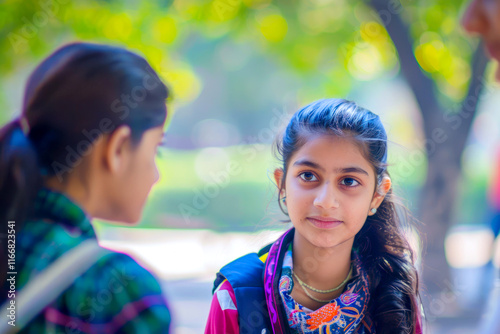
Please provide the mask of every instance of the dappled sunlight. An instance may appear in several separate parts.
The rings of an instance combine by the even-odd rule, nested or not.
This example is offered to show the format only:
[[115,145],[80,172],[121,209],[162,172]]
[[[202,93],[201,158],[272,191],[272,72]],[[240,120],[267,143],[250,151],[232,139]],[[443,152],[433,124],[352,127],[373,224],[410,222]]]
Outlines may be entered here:
[[192,141],[199,147],[223,147],[241,143],[241,138],[240,131],[232,124],[216,119],[204,119],[193,126],[191,133]]
[[153,34],[154,38],[160,42],[170,44],[174,42],[176,38],[178,33],[177,24],[174,18],[168,16],[164,16],[166,17],[161,18],[154,23],[153,28]]
[[448,235],[445,241],[446,258],[451,267],[456,268],[471,268],[483,266],[492,260],[492,249],[494,238],[493,234],[489,228],[478,226],[460,226],[453,229]]
[[278,14],[272,14],[263,17],[259,19],[259,24],[260,30],[262,34],[268,41],[273,42],[278,42],[284,39],[286,35],[288,28],[287,22],[285,18]]
[[[221,266],[241,255],[255,251],[278,236],[288,225],[282,223],[273,171],[282,164],[273,157],[272,143],[284,128],[292,113],[316,99],[336,97],[351,99],[378,114],[387,131],[389,141],[388,170],[392,177],[395,192],[421,222],[409,235],[411,244],[417,249],[423,292],[435,278],[437,288],[460,291],[444,302],[439,295],[432,295],[433,301],[443,302],[443,310],[429,315],[447,324],[435,332],[445,333],[450,322],[472,322],[459,314],[476,314],[488,294],[493,268],[500,269],[500,239],[490,232],[494,215],[499,213],[488,196],[496,170],[493,164],[500,140],[500,97],[498,84],[492,84],[496,66],[473,61],[474,54],[481,60],[477,39],[466,36],[459,23],[466,1],[405,1],[315,0],[282,1],[260,0],[75,1],[27,2],[7,1],[1,10],[2,34],[0,60],[0,119],[7,123],[23,110],[22,90],[30,71],[47,54],[63,44],[77,40],[121,46],[143,56],[169,88],[165,143],[156,160],[160,178],[147,200],[140,223],[133,227],[119,227],[108,222],[94,222],[101,244],[108,248],[129,254],[154,272],[168,289],[173,286],[175,303],[191,313],[206,308],[210,295],[211,282]],[[178,333],[200,333],[186,324],[193,314],[185,314],[187,321],[176,328]],[[191,288],[192,281],[203,286],[203,292]],[[181,293],[192,293],[190,300]]]
[[228,163],[230,162],[229,157],[224,148],[212,147],[203,149],[197,154],[195,162],[195,166],[196,174],[200,180],[206,183],[211,183],[215,182],[213,177],[220,171],[224,172]]

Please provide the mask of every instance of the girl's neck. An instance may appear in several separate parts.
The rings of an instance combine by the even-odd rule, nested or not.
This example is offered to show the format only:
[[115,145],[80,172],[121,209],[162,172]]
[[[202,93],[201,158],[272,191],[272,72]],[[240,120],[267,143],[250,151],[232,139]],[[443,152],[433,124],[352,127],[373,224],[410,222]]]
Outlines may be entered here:
[[293,245],[293,269],[296,274],[301,280],[317,289],[324,290],[331,289],[339,285],[346,279],[351,267],[351,255],[353,239],[331,248],[323,248],[317,247],[310,243],[298,233],[295,233]]
[[78,182],[75,181],[75,178],[71,178],[66,182],[61,182],[55,177],[45,180],[45,186],[50,189],[64,194],[66,196],[82,209],[84,210],[87,215],[92,216],[93,212],[93,206],[89,198],[88,193],[85,189],[85,187]]

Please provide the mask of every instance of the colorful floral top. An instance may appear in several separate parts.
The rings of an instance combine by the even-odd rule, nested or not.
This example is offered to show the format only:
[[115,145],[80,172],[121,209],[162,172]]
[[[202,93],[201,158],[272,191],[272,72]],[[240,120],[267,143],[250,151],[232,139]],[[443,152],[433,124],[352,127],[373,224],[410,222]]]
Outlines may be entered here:
[[[128,255],[111,252],[99,260],[86,272],[82,275],[60,296],[29,323],[20,333],[169,333],[170,314],[159,284],[155,278]],[[89,238],[97,238],[93,228],[83,210],[62,194],[44,189],[38,195],[36,202],[36,219],[25,222],[16,237],[17,290],[20,294],[24,286],[63,254]],[[4,303],[6,296],[1,296],[0,303]]]
[[362,269],[359,259],[355,256],[353,262],[356,275],[347,284],[342,295],[337,298],[333,299],[329,303],[314,311],[309,309],[298,303],[291,297],[291,293],[294,287],[294,283],[292,277],[293,264],[292,249],[291,244],[285,255],[279,287],[279,291],[283,302],[288,319],[288,323],[293,333],[316,334],[324,333],[339,334],[356,333],[361,334],[376,333],[372,321],[366,311],[368,304],[370,293],[369,295],[367,275]]
[[[368,275],[364,269],[361,258],[353,251],[353,277],[345,286],[342,295],[315,311],[311,310],[296,302],[291,296],[294,285],[292,277],[292,247],[294,232],[293,227],[272,244],[262,249],[257,260],[263,262],[263,285],[265,302],[270,323],[261,331],[267,333],[272,329],[273,333],[283,334],[287,333],[342,334],[348,333],[357,334],[371,334],[376,333],[375,325],[368,310],[370,299]],[[220,281],[219,276],[226,277],[221,273],[215,281],[216,289],[214,293],[206,327],[205,334],[235,334],[240,333],[240,316],[235,291],[228,280]],[[252,265],[253,257],[249,254],[228,264],[221,271],[228,266],[244,263]],[[421,316],[417,315],[415,334],[422,334]],[[259,297],[251,301],[260,304]],[[255,327],[256,333],[263,327]],[[246,275],[244,266],[241,275]],[[251,312],[260,312],[257,308]],[[236,267],[230,267],[229,272]],[[236,279],[233,274],[231,279]],[[250,284],[244,286],[254,286]]]
[[[290,244],[285,254],[281,271],[281,277],[279,283],[279,291],[286,313],[291,333],[319,334],[323,333],[338,334],[350,333],[363,334],[375,333],[374,325],[366,311],[369,299],[368,283],[366,273],[362,270],[361,263],[356,255],[354,262],[355,275],[347,284],[342,295],[315,311],[311,310],[296,302],[290,295],[294,286],[291,271],[293,269],[292,244]],[[238,322],[238,313],[235,293],[227,279],[216,290],[213,297],[205,333],[210,334],[222,333],[229,334],[241,333]]]

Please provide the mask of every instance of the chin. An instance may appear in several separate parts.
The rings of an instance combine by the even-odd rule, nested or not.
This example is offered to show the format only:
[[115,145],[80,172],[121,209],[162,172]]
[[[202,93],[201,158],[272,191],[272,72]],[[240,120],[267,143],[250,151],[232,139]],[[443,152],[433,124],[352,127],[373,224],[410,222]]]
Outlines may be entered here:
[[141,220],[143,211],[143,207],[136,208],[133,210],[135,208],[130,207],[129,206],[129,210],[123,211],[122,212],[122,217],[121,221],[125,223],[130,225],[134,225],[138,224]]
[[339,242],[334,238],[323,235],[321,236],[314,236],[310,241],[310,243],[316,247],[321,248],[330,248],[335,246],[339,244]]
[[112,224],[120,224],[135,225],[139,223],[141,217],[129,217],[123,216],[119,217],[113,216],[115,217],[94,217],[105,221],[106,221]]
[[139,223],[141,219],[141,215],[136,216],[130,217],[130,218],[125,220],[124,222],[131,225],[135,225]]

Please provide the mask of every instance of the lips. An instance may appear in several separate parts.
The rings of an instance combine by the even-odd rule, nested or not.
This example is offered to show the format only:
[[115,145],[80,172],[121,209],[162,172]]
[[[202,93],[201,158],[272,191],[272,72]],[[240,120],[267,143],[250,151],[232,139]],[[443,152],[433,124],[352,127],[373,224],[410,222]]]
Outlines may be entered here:
[[334,228],[338,226],[344,222],[331,217],[311,216],[313,217],[311,217],[307,217],[307,218],[315,227],[323,229],[327,229]]

